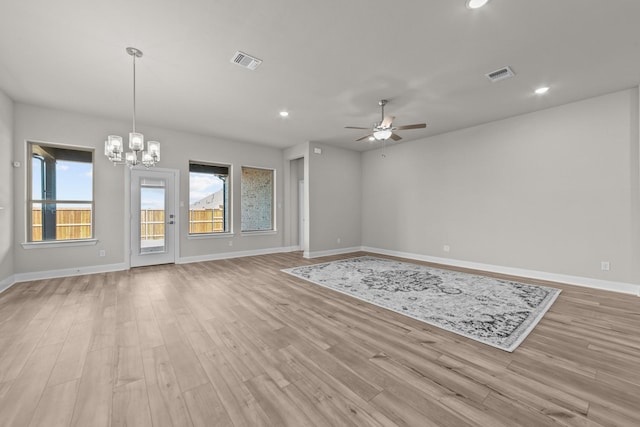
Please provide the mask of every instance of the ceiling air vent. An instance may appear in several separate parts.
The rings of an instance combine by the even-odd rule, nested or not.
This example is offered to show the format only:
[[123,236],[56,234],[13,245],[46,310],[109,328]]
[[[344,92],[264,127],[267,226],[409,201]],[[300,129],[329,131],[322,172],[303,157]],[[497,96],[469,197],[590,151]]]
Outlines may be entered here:
[[492,82],[496,82],[509,78],[513,77],[515,74],[512,69],[508,66],[502,68],[486,74],[486,77]]
[[259,59],[237,50],[231,61],[232,62],[251,70],[255,70],[263,61]]

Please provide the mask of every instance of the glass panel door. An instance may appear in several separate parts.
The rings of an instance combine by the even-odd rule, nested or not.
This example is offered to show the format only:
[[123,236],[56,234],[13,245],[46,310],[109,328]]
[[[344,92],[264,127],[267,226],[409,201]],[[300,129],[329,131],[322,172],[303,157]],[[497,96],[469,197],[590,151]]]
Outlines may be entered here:
[[178,179],[178,172],[170,170],[144,170],[132,169],[131,175],[130,240],[131,244],[130,265],[133,267],[171,263],[175,262],[177,247],[176,241],[177,225],[176,195],[175,191]]

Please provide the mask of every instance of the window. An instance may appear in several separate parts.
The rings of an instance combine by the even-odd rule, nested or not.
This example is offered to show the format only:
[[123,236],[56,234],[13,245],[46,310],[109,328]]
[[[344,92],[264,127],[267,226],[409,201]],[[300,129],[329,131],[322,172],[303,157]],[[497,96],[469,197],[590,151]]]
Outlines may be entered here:
[[258,231],[267,231],[274,230],[274,180],[275,170],[249,167],[242,167],[241,176],[241,231],[245,232]]
[[28,242],[77,240],[93,238],[93,214],[94,210],[93,191],[93,151],[56,145],[28,142],[30,193],[28,199]]
[[190,162],[189,167],[189,234],[199,234],[226,233],[230,232],[229,173],[230,165],[208,164]]

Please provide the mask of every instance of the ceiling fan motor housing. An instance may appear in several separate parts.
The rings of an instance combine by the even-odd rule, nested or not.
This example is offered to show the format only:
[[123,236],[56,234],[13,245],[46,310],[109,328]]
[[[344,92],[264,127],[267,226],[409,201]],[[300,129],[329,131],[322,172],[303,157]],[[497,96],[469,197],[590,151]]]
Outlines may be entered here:
[[[424,128],[427,125],[423,123],[419,124],[407,125],[397,127],[393,127],[394,116],[384,116],[384,107],[389,101],[385,99],[381,99],[378,103],[381,108],[381,121],[373,123],[372,133],[356,139],[357,142],[367,138],[382,141],[392,138],[395,142],[403,138],[393,132],[396,130]],[[359,129],[365,129],[367,128],[346,126],[346,128]]]

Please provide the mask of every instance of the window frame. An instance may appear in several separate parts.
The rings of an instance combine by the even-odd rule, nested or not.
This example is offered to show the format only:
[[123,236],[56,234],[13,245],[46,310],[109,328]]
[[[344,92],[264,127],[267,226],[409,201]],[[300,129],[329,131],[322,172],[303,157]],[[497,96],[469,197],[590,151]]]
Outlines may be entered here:
[[[189,160],[188,167],[188,191],[189,199],[188,204],[187,227],[187,237],[191,239],[219,237],[227,237],[233,235],[233,204],[232,202],[233,194],[232,190],[233,186],[233,164],[225,162],[213,162],[194,160]],[[203,167],[203,169],[208,167],[212,168],[227,168],[227,173],[224,188],[226,194],[223,195],[224,207],[223,219],[226,229],[222,231],[216,231],[196,233],[191,233],[191,181],[192,165]],[[211,174],[217,176],[219,175],[212,172]],[[208,172],[199,172],[203,174]]]
[[[275,168],[247,165],[241,165],[240,184],[241,188],[240,191],[241,196],[240,209],[241,210],[240,221],[241,234],[245,235],[260,234],[272,234],[277,233],[276,201],[277,177]],[[271,229],[244,230],[242,222],[243,202],[243,186],[242,182],[243,172],[244,169],[252,169],[257,170],[270,171],[272,180],[271,185],[272,190],[271,199]]]
[[[89,244],[95,244],[97,241],[95,235],[95,148],[91,147],[73,145],[32,140],[26,140],[27,164],[26,171],[27,175],[26,214],[26,241],[22,246],[26,248],[50,246],[53,247]],[[91,200],[51,199],[33,199],[33,160],[39,154],[34,152],[34,146],[64,150],[89,153],[91,157]],[[48,204],[78,204],[90,206],[90,236],[81,238],[69,239],[44,239],[44,223],[43,226],[43,235],[41,240],[33,240],[33,208],[34,204],[39,204],[43,207]],[[41,180],[45,181],[44,172],[44,157],[40,156],[43,162],[41,169]]]

